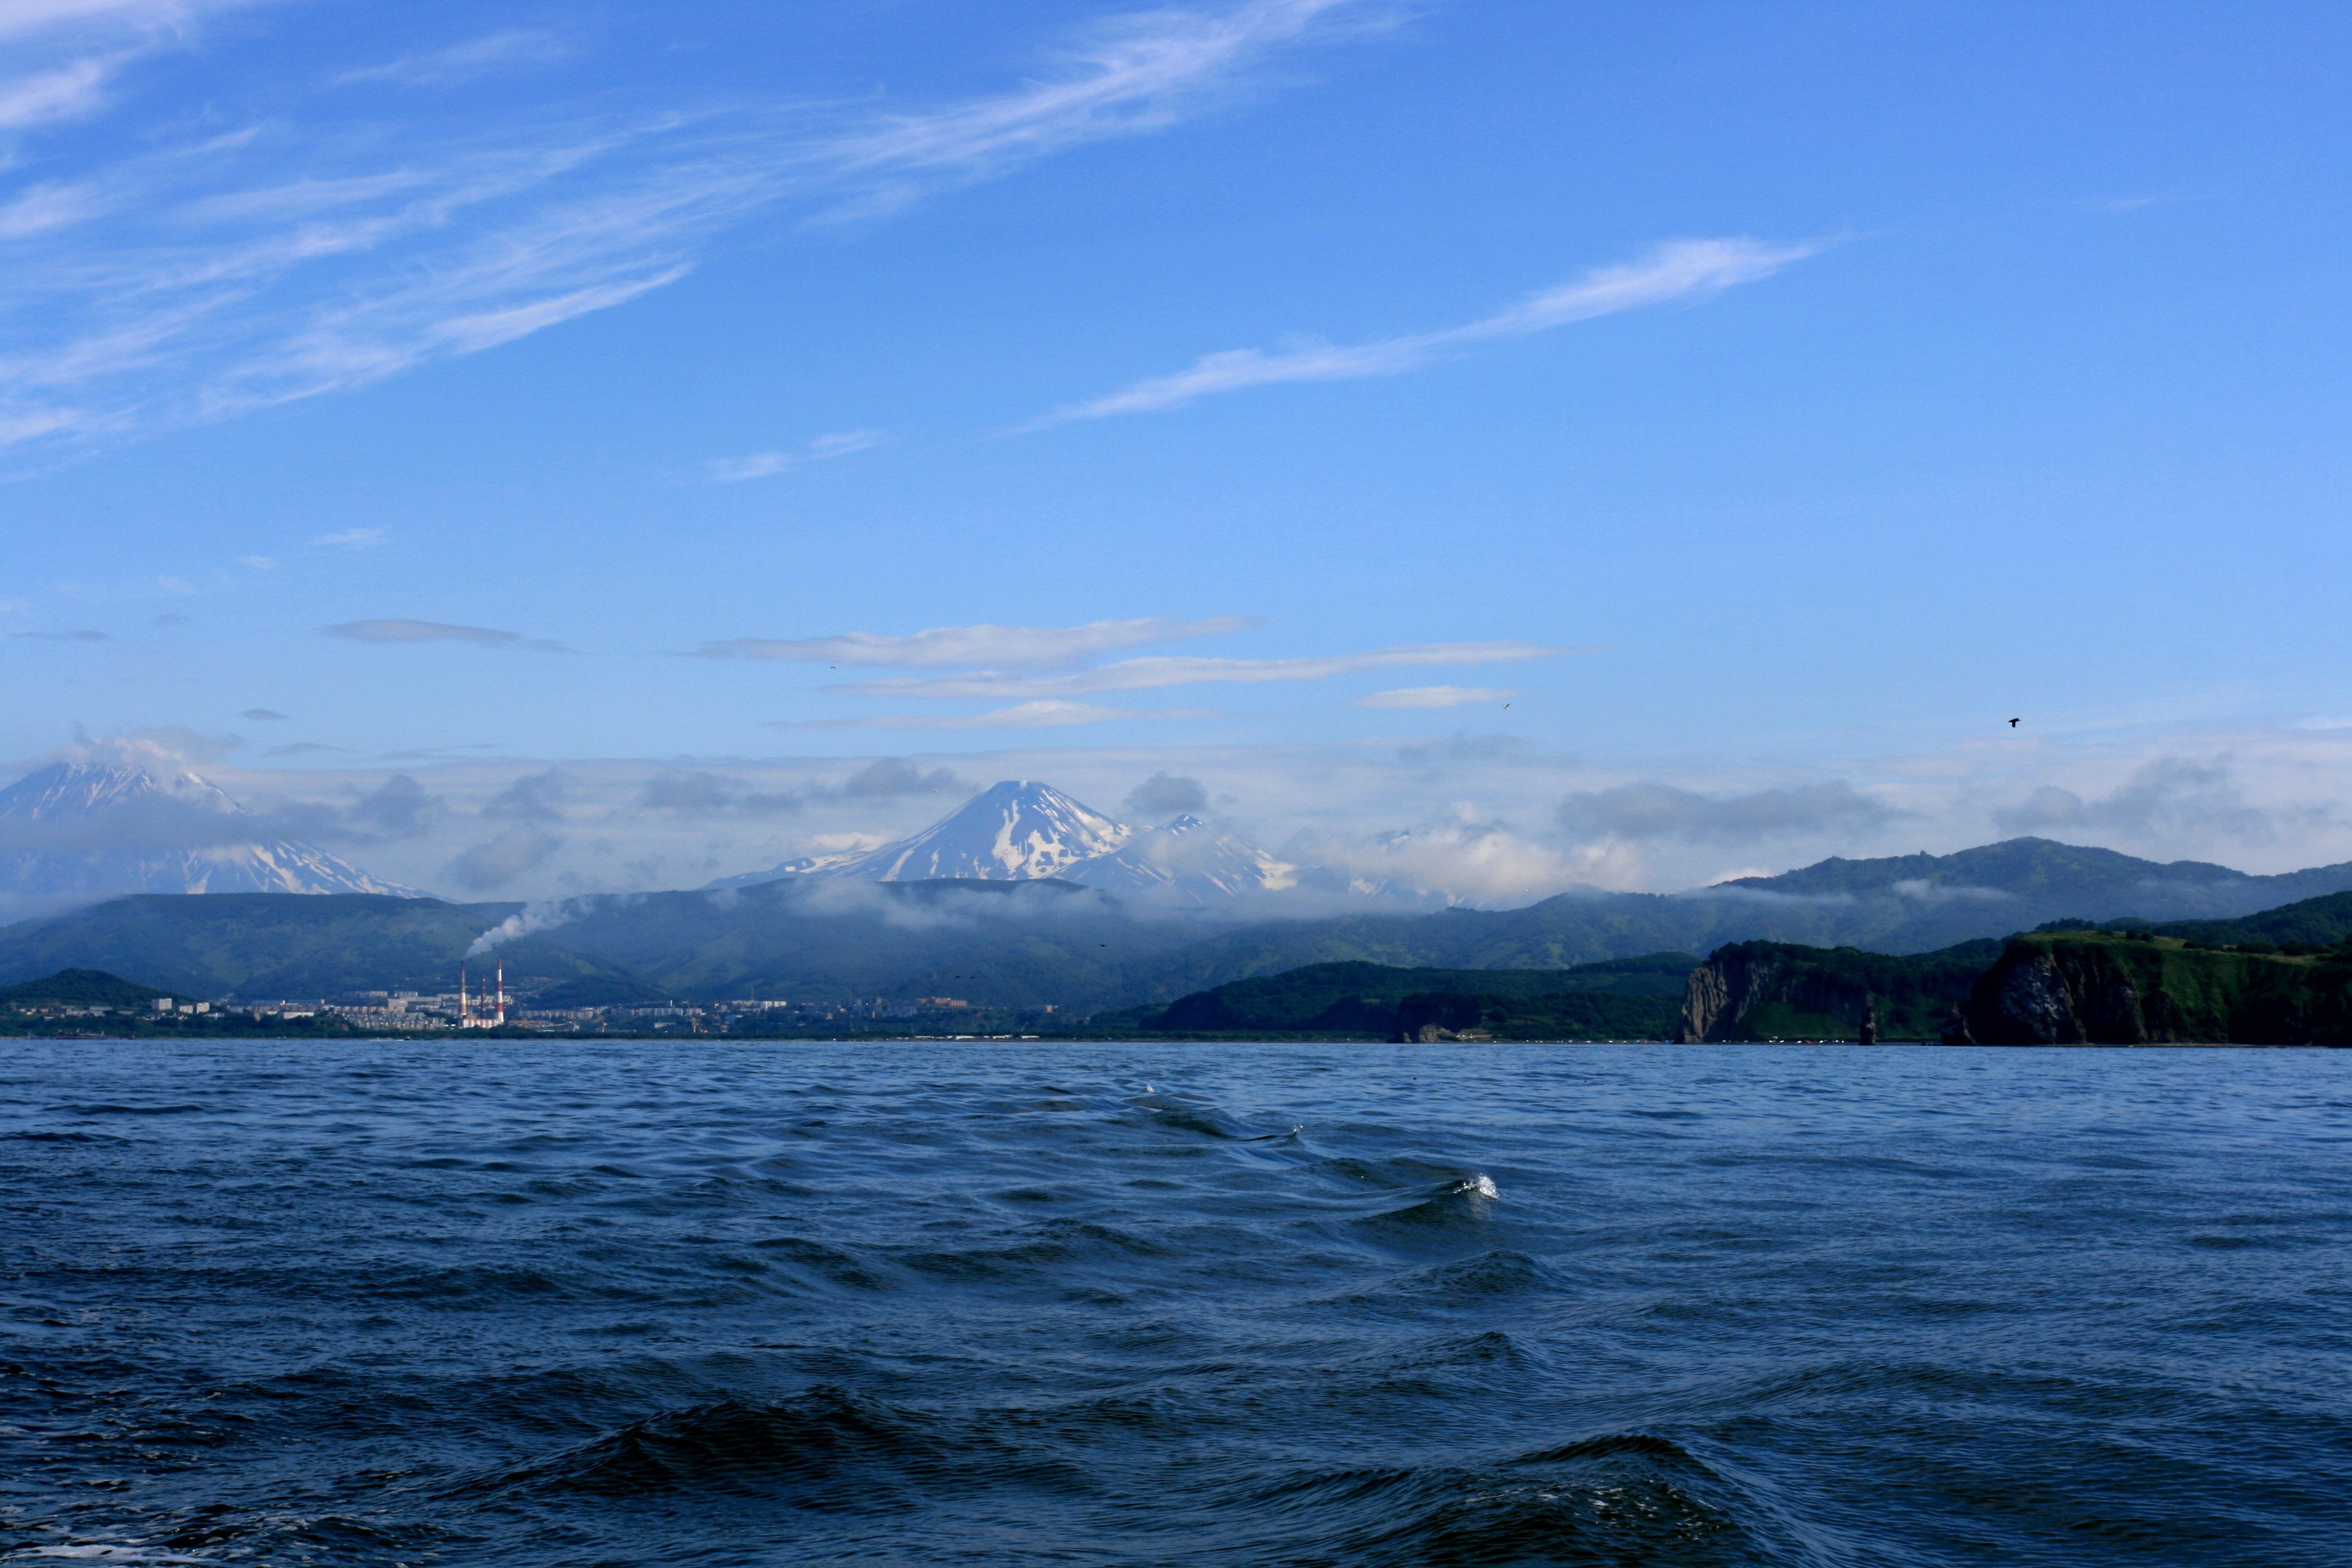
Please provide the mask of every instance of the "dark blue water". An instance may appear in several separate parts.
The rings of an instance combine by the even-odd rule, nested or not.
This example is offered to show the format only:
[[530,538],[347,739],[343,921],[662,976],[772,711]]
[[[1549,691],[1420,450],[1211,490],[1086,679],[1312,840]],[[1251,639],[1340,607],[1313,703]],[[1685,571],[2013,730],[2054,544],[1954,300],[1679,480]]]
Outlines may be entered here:
[[2282,1051],[946,1045],[7,1044],[0,1050],[0,1558],[245,1563],[2352,1563],[2352,1054]]

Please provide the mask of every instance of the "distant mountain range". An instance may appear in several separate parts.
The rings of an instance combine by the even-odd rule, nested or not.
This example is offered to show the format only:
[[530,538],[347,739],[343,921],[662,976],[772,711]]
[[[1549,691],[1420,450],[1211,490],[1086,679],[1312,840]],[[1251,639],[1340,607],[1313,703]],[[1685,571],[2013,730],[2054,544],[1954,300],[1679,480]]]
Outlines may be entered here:
[[[1911,953],[2075,916],[2106,924],[2218,921],[2352,889],[2352,865],[2262,878],[2194,861],[2164,864],[2040,839],[2017,839],[1950,856],[1826,861],[1790,874],[1676,895],[1568,893],[1523,909],[1239,921],[1203,908],[1158,909],[1118,889],[1061,878],[887,880],[792,874],[743,888],[590,898],[535,908],[498,947],[511,988],[567,1004],[751,996],[803,1000],[951,995],[994,1007],[1056,1005],[1083,1014],[1160,1004],[1240,979],[1321,963],[1360,962],[1406,968],[1549,970],[1675,951],[1701,956],[1729,942],[1759,940]],[[362,989],[445,989],[475,942],[524,908],[351,896],[315,899],[135,897],[0,930],[0,984],[70,967],[96,968],[194,996],[327,995]],[[2299,932],[2336,919],[2337,900],[2264,919]],[[1108,877],[1108,856],[1077,865]]]
[[0,893],[30,900],[104,898],[130,893],[362,893],[421,898],[415,890],[376,879],[323,848],[269,834],[257,817],[215,785],[191,772],[158,773],[138,768],[68,760],[37,770],[0,793]]
[[796,878],[868,882],[907,882],[946,879],[1013,881],[1056,879],[1127,894],[1147,904],[1174,908],[1219,908],[1295,886],[1297,868],[1186,814],[1156,827],[1137,829],[1094,810],[1053,787],[1031,781],[1004,781],[988,788],[938,822],[913,836],[863,851],[788,861],[767,870],[713,881],[710,889],[741,889]]

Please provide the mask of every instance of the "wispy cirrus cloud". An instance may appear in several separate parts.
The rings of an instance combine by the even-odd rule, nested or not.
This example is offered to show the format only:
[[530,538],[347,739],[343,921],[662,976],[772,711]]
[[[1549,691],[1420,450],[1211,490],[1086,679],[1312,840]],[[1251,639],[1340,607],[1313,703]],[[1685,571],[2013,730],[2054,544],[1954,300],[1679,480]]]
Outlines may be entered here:
[[886,729],[950,731],[1057,728],[1131,720],[1176,720],[1214,717],[1213,710],[1133,710],[1076,701],[1045,700],[1029,701],[973,715],[880,715],[839,719],[773,721],[772,727],[818,729]]
[[92,27],[102,26],[143,29],[178,21],[208,9],[223,9],[233,0],[214,0],[209,5],[199,0],[9,0],[0,6],[0,38],[73,26]]
[[1393,7],[1356,0],[1253,0],[1222,10],[1152,9],[1108,18],[1063,48],[1059,70],[1023,89],[924,113],[889,116],[878,125],[842,135],[828,150],[829,159],[845,174],[868,176],[874,183],[829,216],[859,216],[904,205],[940,183],[965,183],[1073,145],[1166,129],[1233,90],[1252,65],[1345,14],[1372,23],[1394,15]]
[[1370,670],[1418,666],[1457,666],[1539,658],[1574,650],[1517,641],[1404,646],[1341,656],[1267,659],[1240,659],[1208,657],[1161,656],[1133,658],[1060,676],[1030,676],[982,672],[920,678],[900,678],[838,684],[830,689],[865,696],[904,698],[1055,700],[1096,694],[1220,683],[1255,683],[1317,680]]
[[1356,700],[1354,706],[1381,710],[1423,710],[1445,709],[1473,704],[1507,701],[1517,694],[1508,689],[1444,685],[1382,690]]
[[[1162,131],[1223,101],[1276,56],[1386,13],[1389,0],[1250,0],[1239,5],[1139,10],[1102,23],[1055,50],[1045,72],[1012,89],[904,112],[781,108],[714,95],[655,113],[617,113],[593,93],[565,100],[562,77],[541,107],[503,103],[494,120],[334,121],[335,99],[295,79],[244,124],[185,140],[180,115],[159,113],[152,133],[111,137],[91,156],[49,148],[47,189],[0,194],[0,443],[99,441],[163,426],[214,419],[370,383],[436,359],[470,354],[616,306],[679,280],[727,230],[772,211],[806,219],[878,215],[1087,142]],[[53,25],[142,49],[208,5],[29,0],[0,11],[0,33]],[[105,59],[90,47],[44,68],[78,76],[0,78],[0,103],[19,93],[25,116],[110,106]],[[522,34],[496,34],[360,71],[364,81],[429,81],[520,60],[543,45]]]
[[431,51],[408,55],[379,65],[346,71],[332,79],[338,84],[381,82],[424,87],[450,85],[517,66],[550,63],[565,59],[575,52],[575,46],[559,35],[538,29],[507,29]]
[[1026,428],[1180,407],[1202,397],[1280,384],[1349,380],[1403,374],[1477,344],[1539,333],[1561,326],[1644,306],[1713,294],[1738,284],[1762,279],[1818,251],[1814,245],[1775,245],[1743,237],[1679,241],[1661,246],[1640,260],[1595,269],[1570,282],[1536,294],[1487,317],[1461,326],[1354,345],[1309,344],[1276,351],[1244,349],[1205,354],[1187,370],[1139,381],[1115,393],[1045,415]]
[[73,226],[94,216],[103,210],[104,196],[92,186],[40,183],[26,188],[0,205],[0,242]]
[[0,40],[5,47],[0,78],[0,132],[18,131],[92,112],[107,102],[106,86],[118,72],[140,56],[191,38],[205,14],[257,4],[260,0],[6,0],[0,4]]
[[315,547],[356,550],[373,547],[383,542],[385,536],[383,530],[374,528],[353,528],[319,535],[310,542]]
[[52,69],[18,78],[0,85],[0,130],[14,130],[87,112],[96,108],[101,100],[103,85],[111,68],[111,62],[99,58],[86,58]]
[[341,623],[324,627],[322,635],[348,640],[383,645],[411,645],[436,642],[457,642],[484,647],[521,648],[532,651],[564,653],[574,651],[557,641],[541,638],[527,638],[513,631],[405,618],[377,618]]
[[856,633],[794,639],[740,638],[706,644],[695,658],[740,658],[919,668],[986,668],[998,670],[1049,669],[1069,666],[1103,654],[1139,646],[1240,631],[1260,624],[1250,616],[1230,616],[1187,620],[1168,616],[1097,621],[1070,627],[1050,628],[985,625],[937,627],[902,637]]
[[889,437],[881,430],[859,429],[816,437],[796,450],[758,452],[737,458],[715,459],[709,466],[713,482],[730,483],[769,477],[811,463],[842,457],[882,444]]

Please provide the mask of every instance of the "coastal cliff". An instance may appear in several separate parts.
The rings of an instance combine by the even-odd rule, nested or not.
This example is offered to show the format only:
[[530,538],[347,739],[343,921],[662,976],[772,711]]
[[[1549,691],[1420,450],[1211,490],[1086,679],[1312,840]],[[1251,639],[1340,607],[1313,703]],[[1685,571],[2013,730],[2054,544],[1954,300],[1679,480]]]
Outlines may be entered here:
[[1872,1042],[1879,1037],[1993,1045],[2352,1044],[2352,945],[2291,952],[2251,944],[2226,947],[2147,931],[2069,928],[1906,956],[1759,942],[1721,947],[1688,976],[1677,1038],[1684,1043],[1789,1040]]
[[1966,1038],[1982,1044],[2342,1044],[2352,1040],[2352,957],[2340,950],[2314,955],[2221,951],[2155,935],[2096,931],[2029,935],[2014,939],[1973,986],[1965,1007]]
[[1718,949],[1688,977],[1676,1039],[1682,1043],[1790,1039],[1851,1040],[1937,1037],[1970,987],[2002,950],[1998,942],[1979,940],[1933,952],[1906,956],[1768,942],[1736,943]]

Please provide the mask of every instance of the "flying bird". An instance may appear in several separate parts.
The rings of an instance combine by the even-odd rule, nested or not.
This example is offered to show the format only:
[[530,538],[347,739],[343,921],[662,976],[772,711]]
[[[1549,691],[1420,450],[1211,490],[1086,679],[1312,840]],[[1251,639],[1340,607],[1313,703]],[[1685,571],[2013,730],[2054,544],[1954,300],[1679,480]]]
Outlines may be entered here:
[[2011,728],[2017,728],[2020,722],[2019,718],[2013,717],[2008,721]]

